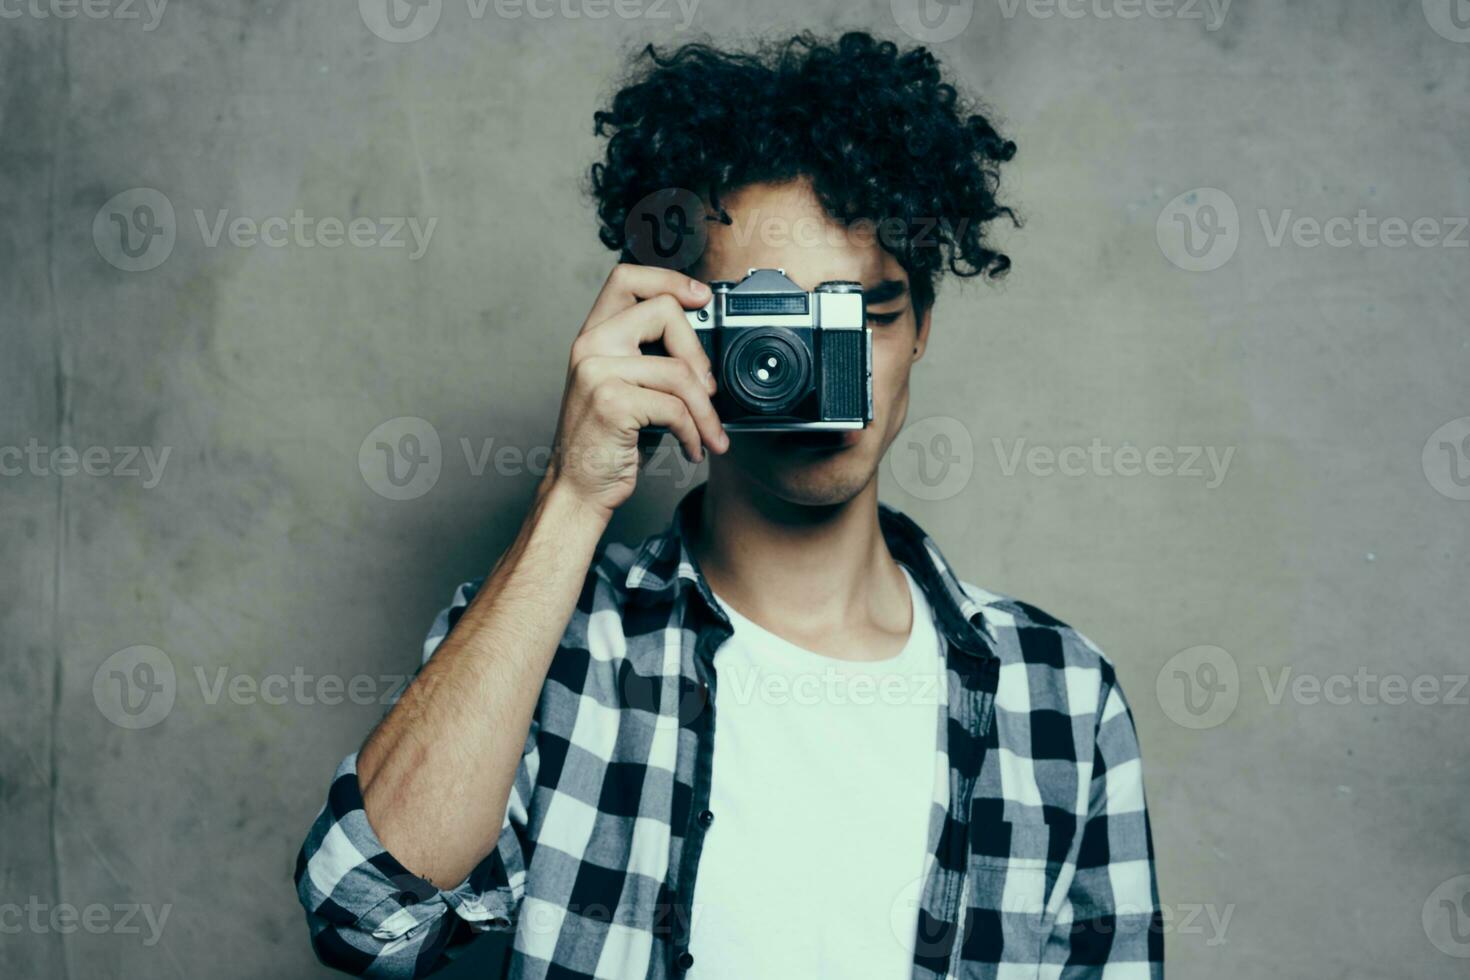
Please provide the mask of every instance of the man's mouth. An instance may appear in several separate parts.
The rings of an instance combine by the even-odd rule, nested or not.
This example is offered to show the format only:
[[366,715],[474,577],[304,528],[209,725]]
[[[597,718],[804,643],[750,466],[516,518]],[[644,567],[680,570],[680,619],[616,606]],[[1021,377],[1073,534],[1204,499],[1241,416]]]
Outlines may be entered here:
[[822,453],[836,452],[854,445],[861,434],[861,430],[838,430],[834,431],[814,430],[798,430],[776,434],[775,442],[780,449],[795,452]]

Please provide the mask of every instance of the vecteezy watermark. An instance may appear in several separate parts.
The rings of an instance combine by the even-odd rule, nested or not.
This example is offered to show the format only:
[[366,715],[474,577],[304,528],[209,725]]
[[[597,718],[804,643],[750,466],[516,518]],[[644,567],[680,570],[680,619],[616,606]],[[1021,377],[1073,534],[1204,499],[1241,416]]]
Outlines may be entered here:
[[1463,501],[1470,500],[1470,416],[1465,416],[1445,423],[1432,433],[1423,447],[1421,462],[1424,474],[1433,489],[1449,499]]
[[217,248],[222,239],[233,247],[249,249],[258,245],[278,249],[292,247],[304,249],[314,248],[335,249],[345,244],[355,248],[408,248],[412,238],[412,250],[408,255],[409,261],[418,261],[426,252],[439,219],[432,216],[422,223],[417,217],[396,217],[372,218],[359,216],[346,220],[336,217],[313,217],[298,208],[289,217],[273,216],[262,218],[240,215],[232,218],[228,209],[217,210],[208,219],[204,210],[195,209],[193,213],[204,245],[209,248]]
[[948,499],[960,493],[969,483],[973,474],[975,459],[973,440],[967,427],[957,419],[945,416],[934,416],[908,424],[896,438],[888,453],[889,470],[901,488],[918,499],[932,501]]
[[1163,711],[1175,723],[1190,729],[1210,729],[1222,724],[1233,714],[1239,699],[1241,686],[1237,664],[1229,652],[1218,646],[1200,645],[1177,652],[1162,666],[1156,678],[1156,696]]
[[[1223,946],[1236,908],[1235,903],[1171,903],[1154,906],[1123,902],[1110,909],[1108,915],[1064,926],[1080,944],[1088,937],[1112,936],[1125,933],[1142,936],[1153,934],[1203,938],[1205,947]],[[1005,904],[1007,939],[1042,942],[1060,926],[1047,916],[1045,907],[1046,871],[1037,862],[1017,858],[1007,872]],[[943,956],[949,952],[959,932],[953,923],[928,923],[920,915],[926,878],[921,875],[903,887],[890,907],[890,923],[895,937],[907,951]],[[934,931],[925,933],[926,925]]]
[[442,0],[359,0],[359,12],[364,23],[371,32],[382,40],[394,43],[408,43],[422,39],[432,32],[441,18],[443,5]]
[[141,28],[145,33],[155,30],[161,21],[169,0],[0,0],[0,21],[23,18],[68,20],[80,17],[91,20],[144,21],[144,13],[148,15]]
[[[1352,215],[1317,216],[1300,214],[1290,207],[1275,212],[1259,207],[1256,212],[1265,247],[1276,249],[1287,247],[1313,249],[1324,246],[1333,249],[1470,248],[1470,216],[1387,216],[1371,214],[1365,207]],[[1225,192],[1216,188],[1199,188],[1177,196],[1164,207],[1156,221],[1156,239],[1166,260],[1185,271],[1202,272],[1220,269],[1233,257],[1242,239],[1242,225],[1235,201]]]
[[942,700],[938,675],[933,673],[912,674],[886,670],[855,672],[830,666],[818,667],[793,674],[773,673],[752,667],[733,666],[720,671],[721,699],[729,695],[736,704],[758,703],[775,706],[861,706],[939,705]]
[[[480,21],[490,14],[502,20],[528,19],[541,21],[553,19],[601,21],[613,17],[624,20],[676,21],[672,26],[675,31],[686,31],[691,25],[701,0],[465,0],[466,14],[471,21]],[[436,29],[443,13],[443,0],[358,0],[360,16],[367,28],[380,39],[393,43],[410,43],[425,38]]]
[[93,683],[94,702],[103,716],[117,726],[129,730],[147,729],[163,721],[172,710],[177,692],[177,680],[173,664],[166,653],[157,647],[139,645],[117,651],[104,660],[94,674]]
[[1226,192],[1217,188],[1202,187],[1178,195],[1162,209],[1156,222],[1156,239],[1165,258],[1180,269],[1195,272],[1213,271],[1225,265],[1234,254],[1239,244],[1241,231],[1238,211],[1233,200]]
[[[1275,708],[1287,701],[1302,707],[1333,706],[1439,706],[1470,707],[1470,674],[1422,674],[1380,673],[1365,666],[1324,675],[1300,671],[1289,665],[1274,669],[1259,665],[1256,671],[1265,705]],[[1200,730],[1218,727],[1234,713],[1244,692],[1238,665],[1231,653],[1217,646],[1195,646],[1175,654],[1163,665],[1156,678],[1156,696],[1166,716],[1184,728]]]
[[959,36],[969,25],[973,17],[975,0],[890,0],[891,13],[897,26],[914,39],[927,44],[941,43]]
[[[931,672],[916,673],[891,670],[878,663],[875,670],[854,670],[830,666],[817,666],[791,674],[773,673],[753,666],[730,665],[720,668],[720,697],[741,705],[757,704],[780,707],[805,707],[866,708],[874,705],[932,707],[944,703],[943,679]],[[708,705],[708,688],[688,687],[676,692],[665,679],[629,672],[619,679],[622,704],[650,716],[655,727],[661,730],[688,727]]]
[[172,201],[154,188],[140,187],[123,191],[109,199],[94,216],[92,229],[94,245],[103,259],[120,270],[130,272],[148,271],[162,264],[172,254],[178,230]]
[[1427,898],[1422,910],[1422,923],[1426,936],[1434,947],[1446,955],[1455,958],[1470,959],[1470,873],[1457,875],[1441,883]]
[[1272,671],[1263,666],[1257,668],[1267,702],[1276,707],[1288,696],[1293,703],[1304,706],[1327,705],[1395,706],[1409,704],[1425,706],[1436,705],[1470,706],[1470,674],[1424,675],[1410,676],[1394,673],[1380,674],[1360,665],[1351,675],[1340,672],[1324,676],[1304,673],[1298,674],[1289,666]]
[[436,485],[443,468],[442,446],[437,430],[428,420],[413,416],[402,416],[385,421],[373,429],[363,440],[358,453],[359,470],[370,489],[389,500],[410,500],[423,496]]
[[[441,477],[447,459],[438,430],[427,420],[414,416],[401,416],[387,421],[374,428],[360,444],[358,456],[359,471],[368,487],[379,496],[396,501],[417,499],[431,491]],[[592,447],[579,454],[565,453],[559,463],[564,470],[581,466],[595,473],[613,472],[631,464],[639,465],[640,476],[672,480],[676,489],[692,487],[699,465],[687,459],[672,440],[663,440],[642,455],[638,449],[624,450],[611,447]],[[457,440],[458,457],[463,459],[466,471],[472,478],[493,475],[507,478],[544,477],[552,459],[553,447],[547,443],[526,447],[488,437],[473,438],[461,435]]]
[[71,477],[78,475],[140,479],[143,489],[154,489],[161,481],[173,447],[131,446],[92,446],[81,449],[73,446],[46,447],[33,437],[23,446],[0,446],[0,477],[15,477],[26,475],[45,478],[50,476]]
[[[212,213],[196,208],[192,212],[202,246],[212,249],[225,245],[242,249],[261,247],[276,249],[334,249],[345,246],[357,249],[408,249],[408,259],[415,262],[425,254],[438,223],[438,217],[315,217],[298,208],[289,215],[259,217],[233,214],[229,209],[217,209]],[[124,272],[144,272],[158,267],[172,255],[179,234],[176,213],[171,199],[154,188],[140,187],[121,192],[107,201],[94,216],[92,228],[95,248],[105,261]]]
[[54,933],[64,935],[82,931],[95,935],[142,935],[142,946],[151,948],[159,942],[164,927],[173,907],[171,902],[156,907],[145,903],[91,903],[80,907],[71,903],[48,903],[36,896],[31,896],[24,904],[13,902],[0,903],[0,934],[13,935],[28,933],[39,935]]
[[704,253],[707,243],[708,220],[703,199],[693,191],[682,188],[664,188],[643,197],[630,209],[624,222],[625,248],[640,264],[678,270],[688,268]]
[[[196,667],[185,676],[201,704],[211,708],[222,703],[240,707],[297,705],[306,707],[350,705],[387,706],[395,703],[414,678],[408,674],[354,674],[314,673],[299,665],[288,672],[257,674],[235,670],[228,666]],[[134,731],[150,728],[168,718],[177,702],[181,679],[170,657],[158,647],[140,645],[121,650],[108,657],[94,673],[93,696],[99,712],[116,726]]]
[[[735,215],[715,215],[696,192],[678,187],[661,189],[645,196],[630,208],[624,222],[624,248],[641,264],[673,269],[687,269],[704,253],[711,224],[723,224],[732,242],[743,248],[754,242],[773,248],[826,248],[848,245],[864,248],[877,244],[891,251],[939,248],[963,237],[972,219],[934,216],[859,218],[844,223],[811,214],[793,218],[786,214],[749,208]],[[920,158],[924,154],[916,147],[911,151]]]
[[343,704],[389,706],[396,702],[413,678],[406,674],[357,674],[347,677],[337,674],[314,674],[297,665],[289,674],[276,672],[260,676],[234,671],[224,665],[209,670],[196,665],[193,677],[205,705],[214,706],[223,701],[236,706],[285,705],[336,707]]
[[1223,482],[1237,447],[1193,446],[1154,446],[1142,448],[1126,442],[1120,446],[1105,445],[1100,437],[1094,437],[1089,446],[1071,445],[1056,447],[1041,445],[1028,446],[1025,437],[1014,440],[1008,449],[999,437],[992,440],[993,448],[1003,476],[1014,476],[1024,463],[1027,474],[1045,478],[1057,474],[1068,477],[1132,477],[1145,476],[1202,479],[1206,489],[1217,489]]
[[1040,21],[1056,18],[1071,20],[1087,19],[1128,21],[1143,18],[1158,20],[1202,21],[1207,32],[1215,32],[1223,26],[1233,0],[997,0],[1003,19],[1012,19],[1020,12]]
[[[1095,436],[1088,445],[1031,445],[1025,437],[1007,441],[992,437],[992,448],[1002,476],[1010,478],[1023,471],[1034,477],[1153,477],[1201,480],[1206,489],[1216,489],[1224,482],[1237,448],[1233,446],[1221,447],[1207,445],[1139,446],[1130,441],[1114,446]],[[960,493],[972,479],[975,462],[974,442],[967,427],[959,419],[936,415],[910,424],[898,435],[889,451],[888,464],[895,479],[906,492],[920,499],[931,501],[947,499]]]
[[1458,43],[1470,43],[1470,0],[1421,0],[1425,17],[1432,29],[1443,38]]
[[1330,216],[1324,219],[1308,215],[1296,215],[1292,208],[1284,209],[1274,216],[1263,207],[1256,212],[1268,247],[1280,248],[1288,241],[1297,248],[1316,248],[1324,245],[1333,248],[1402,248],[1408,246],[1420,248],[1470,248],[1470,217],[1418,217],[1411,220],[1398,216],[1378,217],[1361,208],[1354,216]]

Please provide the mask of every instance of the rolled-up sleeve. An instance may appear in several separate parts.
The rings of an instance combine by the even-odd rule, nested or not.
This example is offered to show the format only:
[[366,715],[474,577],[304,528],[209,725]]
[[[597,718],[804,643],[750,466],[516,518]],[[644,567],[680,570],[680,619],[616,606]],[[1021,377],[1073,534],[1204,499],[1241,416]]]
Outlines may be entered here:
[[[297,859],[295,879],[298,896],[305,909],[315,951],[324,964],[354,975],[400,978],[423,977],[444,964],[445,950],[467,930],[476,932],[512,930],[525,886],[525,867],[529,850],[527,805],[537,770],[536,726],[532,724],[495,848],[458,886],[441,890],[408,870],[383,846],[367,819],[357,772],[357,754],[349,755],[336,769],[325,804],[313,824]],[[461,586],[450,608],[441,613],[424,648],[426,662],[473,595],[473,586]]]
[[1109,980],[1159,980],[1163,975],[1163,931],[1148,810],[1145,799],[1141,760],[1133,719],[1121,691],[1108,668],[1095,735],[1087,818],[1082,828],[1075,873],[1046,950],[1046,963],[1060,965],[1063,979],[1105,977]]

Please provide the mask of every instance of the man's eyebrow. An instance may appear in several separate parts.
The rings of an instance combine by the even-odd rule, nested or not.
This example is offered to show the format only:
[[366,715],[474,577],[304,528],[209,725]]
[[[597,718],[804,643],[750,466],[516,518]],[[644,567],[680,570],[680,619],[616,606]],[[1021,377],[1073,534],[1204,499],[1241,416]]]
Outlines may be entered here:
[[891,279],[882,281],[870,289],[864,289],[864,302],[869,305],[880,305],[902,297],[907,291],[907,285],[904,281]]

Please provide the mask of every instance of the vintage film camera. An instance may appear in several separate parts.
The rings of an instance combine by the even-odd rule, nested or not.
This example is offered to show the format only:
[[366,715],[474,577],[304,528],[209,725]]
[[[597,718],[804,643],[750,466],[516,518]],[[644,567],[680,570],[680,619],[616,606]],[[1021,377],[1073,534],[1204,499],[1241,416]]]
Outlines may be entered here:
[[822,282],[811,292],[804,291],[779,269],[752,269],[741,282],[711,281],[712,299],[705,307],[685,312],[712,363],[719,388],[713,403],[727,431],[847,430],[864,428],[873,418],[872,379],[872,332],[867,322],[860,283],[845,281]]

